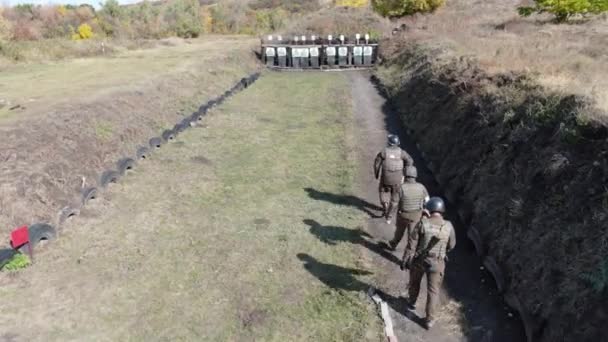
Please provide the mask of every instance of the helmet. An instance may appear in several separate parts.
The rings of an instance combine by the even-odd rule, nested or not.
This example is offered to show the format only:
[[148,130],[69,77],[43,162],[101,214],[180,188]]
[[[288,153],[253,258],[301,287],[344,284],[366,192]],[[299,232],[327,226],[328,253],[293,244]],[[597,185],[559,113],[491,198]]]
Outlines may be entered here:
[[442,198],[438,197],[432,197],[426,202],[425,207],[429,212],[433,213],[435,212],[440,213],[444,213],[445,211],[445,204]]
[[417,178],[417,168],[413,166],[407,166],[405,169],[405,177],[410,178]]
[[388,138],[388,142],[389,146],[399,146],[400,144],[400,140],[398,136],[396,135],[389,135]]

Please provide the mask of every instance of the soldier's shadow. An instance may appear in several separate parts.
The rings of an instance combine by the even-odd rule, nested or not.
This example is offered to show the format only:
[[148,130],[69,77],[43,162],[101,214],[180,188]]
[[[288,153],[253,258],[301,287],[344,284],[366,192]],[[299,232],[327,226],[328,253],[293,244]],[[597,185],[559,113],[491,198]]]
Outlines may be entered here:
[[336,245],[341,242],[345,242],[360,245],[394,263],[399,265],[400,261],[396,256],[378,244],[371,240],[372,236],[365,232],[359,229],[349,229],[344,227],[332,226],[325,226],[312,219],[306,219],[302,221],[311,228],[308,230],[321,241],[329,245]]
[[382,217],[382,213],[383,209],[377,205],[376,205],[356,196],[350,195],[345,195],[335,194],[327,192],[321,191],[311,188],[306,188],[304,189],[312,199],[324,201],[335,204],[354,207],[366,213],[371,217],[376,218]]
[[369,288],[368,284],[357,279],[355,276],[364,276],[374,274],[371,272],[359,269],[347,268],[330,264],[322,263],[315,258],[305,253],[298,253],[297,256],[303,263],[305,269],[330,288],[335,289],[358,292],[365,291]]
[[[324,263],[305,253],[300,253],[296,255],[303,263],[304,268],[327,286],[333,289],[354,292],[368,293],[371,287],[369,284],[358,279],[357,276],[363,276],[372,275],[373,273],[365,270],[348,268],[331,264]],[[401,298],[393,296],[377,289],[374,291],[395,311],[403,315],[410,320],[418,325],[423,326],[423,319],[414,312],[409,310],[405,305],[405,301]]]

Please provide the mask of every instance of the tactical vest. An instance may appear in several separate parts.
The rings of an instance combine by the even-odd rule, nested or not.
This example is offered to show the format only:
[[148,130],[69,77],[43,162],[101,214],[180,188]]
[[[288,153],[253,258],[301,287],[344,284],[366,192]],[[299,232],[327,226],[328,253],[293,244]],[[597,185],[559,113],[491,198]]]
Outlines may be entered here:
[[429,251],[429,255],[442,259],[446,256],[447,251],[446,251],[448,242],[453,228],[452,224],[448,221],[445,221],[441,224],[436,224],[432,223],[429,219],[423,218],[422,221],[423,235],[419,244],[418,245],[418,250],[420,251],[424,249],[429,243],[433,236],[436,236],[440,241]]
[[404,168],[404,163],[401,157],[402,151],[399,147],[387,147],[385,150],[385,158],[383,164],[383,171],[387,171],[391,172],[398,171],[402,171]]
[[419,183],[405,183],[401,186],[402,196],[399,205],[399,210],[405,212],[410,212],[422,210],[424,206],[424,202],[426,195],[427,197],[425,186]]

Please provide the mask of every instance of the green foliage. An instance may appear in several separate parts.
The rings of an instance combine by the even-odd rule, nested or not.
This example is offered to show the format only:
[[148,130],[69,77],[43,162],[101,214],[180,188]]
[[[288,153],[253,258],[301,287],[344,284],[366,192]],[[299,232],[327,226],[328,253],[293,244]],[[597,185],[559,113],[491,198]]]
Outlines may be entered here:
[[283,28],[287,19],[287,15],[286,11],[279,9],[272,9],[270,10],[261,10],[255,11],[255,16],[256,20],[255,27],[257,32],[275,32]]
[[319,1],[315,0],[254,0],[249,6],[252,10],[256,11],[262,9],[279,9],[284,10],[291,13],[305,13],[314,11],[320,9]]
[[445,0],[372,0],[372,4],[375,11],[384,16],[389,17],[399,17],[416,13],[432,12],[445,4]]
[[176,0],[171,3],[165,14],[165,20],[178,37],[187,38],[191,38],[198,37],[204,29],[199,15],[200,7],[197,0]]
[[8,271],[15,271],[23,269],[31,265],[31,262],[28,256],[20,253],[16,253],[13,257],[3,268],[3,270]]
[[558,22],[564,22],[573,16],[578,15],[596,14],[608,11],[608,0],[535,0],[535,6],[529,7],[519,7],[518,11],[521,16],[529,16],[535,13],[549,13],[553,14]]
[[123,11],[117,0],[107,0],[103,5],[101,9],[101,13],[112,18],[119,19],[123,16]]

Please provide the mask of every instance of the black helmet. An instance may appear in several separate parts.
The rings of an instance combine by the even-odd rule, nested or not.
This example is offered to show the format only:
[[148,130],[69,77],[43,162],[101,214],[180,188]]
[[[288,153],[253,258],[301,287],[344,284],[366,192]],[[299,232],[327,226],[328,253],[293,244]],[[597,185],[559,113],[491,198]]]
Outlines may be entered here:
[[405,177],[410,178],[417,178],[417,168],[413,166],[407,166],[405,169]]
[[439,197],[432,197],[426,202],[425,207],[429,212],[433,213],[435,212],[440,213],[444,213],[445,211],[445,204],[443,200]]
[[398,136],[396,135],[389,135],[388,138],[388,142],[389,146],[399,146],[400,144],[400,140]]

